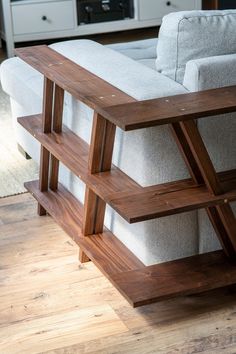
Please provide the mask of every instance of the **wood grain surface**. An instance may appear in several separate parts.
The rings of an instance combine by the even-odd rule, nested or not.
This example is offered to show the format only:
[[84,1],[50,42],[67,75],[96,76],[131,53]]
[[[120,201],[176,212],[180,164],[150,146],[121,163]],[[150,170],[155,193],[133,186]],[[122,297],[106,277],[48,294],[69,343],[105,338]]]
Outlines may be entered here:
[[197,185],[190,180],[171,182],[149,187],[144,187],[141,192],[136,191],[120,193],[114,199],[110,199],[108,202],[115,210],[129,222],[133,223],[158,217],[161,217],[182,212],[219,204],[220,205],[228,204],[229,201],[235,200],[236,170],[233,170],[217,174],[220,182],[225,193],[221,195],[216,196],[209,192],[205,185]]
[[[193,155],[193,157],[197,164],[203,178],[206,186],[208,187],[208,191],[214,195],[224,195],[224,189],[220,181],[202,138],[198,129],[195,122],[193,121],[184,121],[180,122],[180,126],[185,136]],[[230,205],[228,201],[231,200],[226,197],[223,206],[216,203],[217,215],[219,217],[221,225],[217,231],[217,234],[227,254],[235,258],[236,254],[236,219],[233,210]],[[219,223],[215,218],[214,215],[210,215],[210,220],[215,228],[217,228]],[[223,235],[220,235],[223,226],[225,231]],[[208,216],[210,212],[211,214],[211,210],[208,210]],[[236,182],[234,185],[236,186]]]
[[[110,171],[111,170],[113,149],[114,144],[116,127],[113,124],[106,120],[98,114],[94,113],[92,130],[90,146],[89,150],[88,163],[87,162],[89,173],[93,174],[101,172]],[[102,198],[95,193],[93,189],[86,185],[86,189],[84,207],[83,229],[83,233],[85,236],[97,233],[103,232],[103,228],[105,215],[106,205],[104,198]]]
[[78,263],[78,247],[49,216],[38,217],[36,211],[36,201],[27,193],[22,195],[0,199],[0,352],[6,354],[37,354],[41,353],[54,354],[115,354],[171,354],[175,353],[188,354],[236,354],[236,287],[231,287],[212,291],[192,296],[184,296],[134,309],[128,303],[102,274],[92,262],[82,265]]
[[21,118],[18,118],[18,122],[43,145],[59,160],[83,181],[84,181],[89,188],[93,189],[96,194],[105,199],[111,194],[123,191],[136,190],[141,190],[141,187],[134,181],[117,168],[113,166],[111,171],[103,172],[104,173],[91,174],[88,167],[89,153],[89,146],[86,142],[76,135],[70,130],[64,126],[61,134],[52,133],[50,134],[43,134],[41,126],[42,122],[41,115],[36,115],[34,116],[29,116]]
[[60,184],[57,192],[51,191],[50,190],[43,193],[39,191],[37,181],[24,183],[26,188],[43,207],[47,209],[48,212],[56,221],[81,248],[98,267],[110,279],[112,274],[114,274],[128,270],[136,269],[144,266],[142,262],[129,251],[112,233],[104,229],[104,233],[93,235],[89,237],[84,237],[82,232],[83,206],[79,201]]
[[181,295],[187,295],[213,289],[224,286],[230,285],[236,283],[236,264],[229,261],[222,251],[207,253],[160,264],[146,267],[141,269],[115,275],[114,280],[116,286],[132,305],[135,307]]
[[41,128],[41,121],[40,114],[36,116],[18,118],[19,123],[47,148],[55,156],[74,173],[82,179],[90,189],[108,203],[126,220],[131,223],[147,220],[172,214],[207,207],[216,204],[224,204],[225,201],[236,200],[236,191],[235,187],[236,175],[236,170],[219,174],[223,190],[226,192],[221,195],[215,196],[209,192],[204,185],[197,185],[189,180],[174,182],[148,187],[142,187],[121,171],[115,167],[110,171],[94,174],[90,174],[88,167],[88,161],[89,157],[88,146],[84,141],[73,133],[68,129],[64,127],[62,134],[43,134]]
[[[236,220],[229,203],[236,200],[235,170],[217,174],[197,127],[194,119],[236,111],[236,86],[164,98],[138,102],[112,86],[46,46],[41,46],[34,48],[18,49],[17,55],[45,76],[44,85],[43,114],[19,119],[19,123],[31,133],[42,145],[40,181],[29,182],[24,184],[40,204],[40,216],[47,211],[80,246],[80,261],[86,261],[91,259],[134,307],[147,304],[176,296],[192,294],[234,284],[236,280],[236,267],[233,261],[236,251]],[[110,204],[118,213],[130,223],[137,222],[202,208],[206,208],[213,225],[217,230],[225,251],[215,252],[146,267],[113,235],[108,231],[103,229],[106,203]],[[116,125],[125,130],[137,129],[172,123],[172,131],[192,177],[192,180],[177,181],[167,184],[142,188],[119,170],[111,167]],[[63,90],[67,90],[74,97],[95,110],[90,148],[81,139],[66,128],[62,130]],[[84,208],[63,186],[57,186],[59,160],[86,183],[86,194]],[[51,154],[51,170],[50,185],[48,190],[48,166],[49,154]],[[115,186],[106,182],[115,173]],[[118,176],[123,177],[118,182]],[[227,259],[226,255],[230,256],[231,260]]]
[[134,99],[110,84],[102,79],[91,73],[79,65],[50,48],[45,45],[21,48],[15,50],[16,55],[42,74],[47,78],[53,81],[64,90],[68,92],[77,99],[94,109],[98,112],[99,107],[115,105],[121,103],[134,102]]
[[126,298],[132,306],[136,307],[180,295],[192,294],[207,290],[234,284],[236,281],[236,267],[235,263],[229,263],[226,256],[223,256],[223,252],[214,252],[184,259],[155,265],[150,267],[146,267],[110,232],[106,230],[102,233],[86,237],[82,235],[82,205],[76,200],[74,196],[67,191],[61,186],[56,193],[52,191],[48,191],[43,193],[38,190],[37,181],[33,182],[28,182],[24,185],[36,199],[49,213],[55,220],[72,238],[82,249],[85,253],[97,266],[103,273]]
[[[196,150],[190,138],[186,124],[184,125],[178,122],[170,125],[171,131],[187,167],[191,177],[196,184],[203,184],[205,180],[207,182],[209,190],[215,194],[214,192],[225,191],[227,190],[225,185],[222,185],[222,179],[217,175],[213,165],[209,160],[209,156],[200,135],[199,139],[196,143]],[[231,258],[235,258],[235,249],[234,242],[230,241],[233,236],[229,237],[231,231],[226,226],[224,215],[220,214],[217,206],[212,207],[207,207],[206,211],[214,229],[222,247],[226,255]],[[210,171],[206,172],[204,171],[203,166],[205,166],[204,162],[197,156],[196,151],[199,147],[203,147],[201,149],[204,153],[210,167]],[[229,206],[220,206],[221,210],[228,209],[228,217],[232,215],[232,210],[229,210]],[[209,181],[210,173],[213,174],[213,180]],[[199,131],[195,132],[195,136],[199,136]],[[230,221],[232,228],[235,221]],[[217,182],[216,189],[213,188]],[[195,125],[194,128],[196,130]]]
[[98,108],[98,112],[104,116],[107,119],[125,131],[134,130],[153,126],[173,123],[181,121],[203,118],[236,111],[236,86],[235,86],[221,88],[208,90],[194,93],[190,93],[167,97],[148,100],[137,102],[125,103],[127,104],[121,103],[115,106]]

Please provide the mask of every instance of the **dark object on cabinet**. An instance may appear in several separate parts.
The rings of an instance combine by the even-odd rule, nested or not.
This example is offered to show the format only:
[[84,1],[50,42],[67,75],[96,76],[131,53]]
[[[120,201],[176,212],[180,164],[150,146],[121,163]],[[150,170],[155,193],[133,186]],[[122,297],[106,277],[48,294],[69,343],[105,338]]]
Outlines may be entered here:
[[134,13],[133,0],[77,0],[77,4],[78,24],[98,23],[99,22],[111,21],[122,20],[128,18],[134,18]]

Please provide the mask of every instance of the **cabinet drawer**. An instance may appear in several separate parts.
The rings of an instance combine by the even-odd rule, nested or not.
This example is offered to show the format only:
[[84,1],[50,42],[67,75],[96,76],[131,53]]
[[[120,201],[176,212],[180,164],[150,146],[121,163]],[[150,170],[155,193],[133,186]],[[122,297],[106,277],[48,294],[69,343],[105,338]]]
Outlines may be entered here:
[[74,28],[73,4],[72,1],[51,1],[49,2],[45,2],[26,4],[21,4],[19,3],[12,5],[12,9],[13,29],[15,35],[57,31],[60,30],[65,30]]
[[171,1],[165,0],[139,0],[139,16],[140,20],[149,20],[157,18],[161,18],[165,15],[171,12],[177,11],[188,10],[194,10],[195,8],[195,0],[169,0]]

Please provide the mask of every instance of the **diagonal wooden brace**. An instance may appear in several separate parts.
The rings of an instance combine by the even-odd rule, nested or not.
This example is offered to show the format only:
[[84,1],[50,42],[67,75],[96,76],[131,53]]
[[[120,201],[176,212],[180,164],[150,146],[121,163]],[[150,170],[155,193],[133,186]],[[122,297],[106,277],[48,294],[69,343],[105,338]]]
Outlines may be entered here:
[[[214,167],[198,129],[196,123],[193,120],[185,121],[175,124],[182,130],[181,140],[180,135],[176,134],[177,130],[173,124],[173,129],[180,145],[182,146],[182,153],[186,150],[188,145],[192,154],[185,153],[185,158],[188,162],[187,166],[192,166],[192,172],[196,171],[195,179],[197,180],[199,175],[199,171],[201,172],[202,178],[210,191],[215,195],[221,194],[224,192],[221,186]],[[227,255],[231,257],[235,256],[236,248],[236,220],[231,207],[226,200],[226,204],[206,209],[211,222]],[[185,139],[182,138],[184,134]],[[197,164],[198,168],[195,167]],[[199,180],[200,184],[201,180]]]
[[[202,184],[204,181],[202,174],[191,148],[190,147],[188,141],[186,137],[186,131],[184,130],[179,122],[171,124],[171,130],[174,137],[188,168],[190,174],[196,184]],[[223,221],[218,211],[217,207],[207,207],[206,211],[215,231],[222,246],[227,256],[232,258],[235,257],[235,249],[228,235],[227,229],[226,229]],[[201,136],[200,138],[203,144]],[[205,149],[205,153],[207,152]]]

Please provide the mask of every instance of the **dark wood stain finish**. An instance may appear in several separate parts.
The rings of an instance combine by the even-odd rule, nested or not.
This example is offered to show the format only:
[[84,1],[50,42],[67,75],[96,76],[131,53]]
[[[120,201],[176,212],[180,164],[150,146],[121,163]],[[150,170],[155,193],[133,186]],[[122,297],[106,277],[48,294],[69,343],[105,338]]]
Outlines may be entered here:
[[[122,216],[129,222],[132,223],[169,215],[186,211],[193,210],[218,204],[224,204],[226,199],[230,201],[236,200],[236,170],[226,174],[219,174],[223,184],[222,185],[226,193],[215,196],[202,184],[197,185],[190,180],[173,182],[149,187],[142,187],[136,183],[120,170],[114,167],[111,171],[96,173],[99,169],[101,162],[96,156],[96,167],[94,162],[91,168],[93,168],[93,174],[90,174],[88,166],[91,156],[88,151],[88,145],[80,138],[73,133],[68,129],[64,127],[62,134],[42,134],[41,129],[40,116],[18,118],[19,123],[37,139],[59,160],[85,182],[89,189],[86,193],[86,204],[90,198],[89,205],[95,205],[97,195],[103,200],[110,205]],[[95,220],[95,210],[90,210],[86,215],[86,219]],[[91,222],[85,224],[90,225],[91,230],[85,229],[85,235],[93,234],[95,229]],[[99,131],[102,131],[101,126],[99,126]],[[111,138],[114,139],[113,133]]]
[[111,171],[107,171],[95,174],[91,174],[88,165],[91,158],[91,152],[89,155],[89,147],[86,142],[64,126],[61,134],[57,134],[53,132],[49,134],[43,134],[41,126],[42,122],[41,115],[37,115],[33,116],[29,116],[21,118],[18,118],[18,122],[45,147],[59,160],[66,166],[76,175],[91,189],[99,196],[106,201],[110,200],[108,196],[113,194],[127,191],[142,191],[141,187],[134,181],[113,165]]
[[58,53],[45,45],[40,46],[15,49],[16,55],[34,68],[64,90],[68,92],[77,99],[93,108],[97,113],[99,107],[104,107],[114,105],[121,103],[134,102],[135,100],[115,87],[91,73],[82,67],[73,62],[69,59]]
[[[236,111],[236,86],[138,102],[113,86],[46,46],[21,48],[16,50],[18,56],[44,75],[44,94],[42,115],[19,118],[19,123],[41,143],[41,157],[40,180],[26,183],[26,187],[39,203],[40,216],[48,212],[59,224],[80,246],[80,260],[84,262],[91,259],[127,299],[135,307],[181,295],[192,294],[236,283],[236,266],[234,260],[236,253],[236,221],[229,202],[236,200],[236,170],[217,173],[208,154],[194,120],[200,118]],[[201,208],[205,208],[224,250],[186,258],[147,267],[108,230],[104,226],[105,207],[107,203],[129,222],[137,222]],[[140,129],[170,123],[171,130],[192,178],[148,187],[142,187],[112,164],[112,158],[116,126],[126,130]],[[90,147],[79,137],[62,125],[64,90],[95,110]],[[84,206],[58,182],[59,160],[86,184],[86,192]]]
[[105,275],[109,277],[120,272],[138,269],[144,267],[144,264],[127,249],[109,230],[105,229],[103,233],[86,237],[85,238],[82,232],[83,214],[83,205],[69,192],[60,184],[57,192],[49,190],[45,192],[38,191],[38,181],[34,181],[30,182],[26,182],[25,185],[26,189],[46,208],[49,213],[57,222],[83,250]]
[[154,126],[167,124],[195,119],[204,118],[221,114],[233,112],[236,110],[236,86],[231,86],[217,89],[213,89],[194,93],[190,93],[173,96],[123,104],[107,107],[102,107],[98,110],[104,117],[126,131],[139,129]]
[[178,296],[188,295],[222,287],[236,283],[236,264],[231,263],[223,253],[222,250],[204,254],[164,263],[145,267],[139,270],[130,271],[126,273],[117,274],[113,279],[117,287],[121,292],[134,307],[140,306],[158,301],[169,299]]
[[[193,144],[190,148],[188,141],[187,132],[185,128],[179,123],[172,123],[171,128],[173,135],[175,139],[188,168],[190,174],[193,180],[198,185],[202,184],[207,177],[207,175],[204,177],[204,169],[202,174],[201,170],[201,166],[199,164],[200,161],[195,158],[194,148]],[[207,207],[206,210],[210,220],[221,244],[224,250],[228,257],[235,257],[235,250],[233,245],[230,239],[229,239],[227,230],[225,228],[225,223],[222,217],[219,213],[217,207]],[[196,134],[199,138],[202,149],[207,155],[206,161],[210,160],[207,150],[205,149],[204,144],[201,137],[197,130]],[[214,175],[214,180],[218,181],[218,187],[220,187],[219,183],[220,179],[219,175],[216,175],[214,168],[210,161],[210,164],[211,170]],[[227,188],[224,186],[223,190],[227,191]],[[196,126],[194,124],[193,128],[196,130]],[[211,191],[213,189],[209,186]],[[197,141],[197,149],[198,147],[198,143]],[[221,210],[224,206],[221,206]],[[232,211],[229,213],[232,214]],[[191,145],[191,138],[190,143]]]
[[147,267],[136,257],[109,231],[105,229],[103,233],[96,234],[85,238],[82,232],[83,208],[82,204],[60,184],[57,192],[52,191],[40,192],[37,186],[37,181],[24,183],[27,190],[47,209],[49,213],[56,221],[71,237],[82,249],[119,291],[122,293],[132,306],[136,307],[177,296],[192,294],[236,283],[236,265],[232,263],[224,256],[222,251],[214,252],[155,265]]

